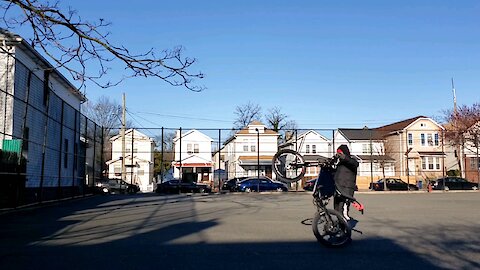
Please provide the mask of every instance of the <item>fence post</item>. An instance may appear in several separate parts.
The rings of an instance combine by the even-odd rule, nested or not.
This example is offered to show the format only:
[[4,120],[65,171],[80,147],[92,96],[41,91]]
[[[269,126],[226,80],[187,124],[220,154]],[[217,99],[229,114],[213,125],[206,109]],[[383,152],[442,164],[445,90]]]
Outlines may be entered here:
[[58,179],[57,186],[58,184],[57,191],[57,199],[61,199],[62,195],[61,178],[62,165],[63,143],[63,133],[64,125],[63,127],[64,121],[64,102],[62,99],[61,106],[61,114],[60,119],[61,117],[60,124],[60,133],[59,150],[58,169]]
[[44,70],[43,93],[44,95],[43,100],[44,98],[45,110],[44,115],[45,119],[44,128],[43,139],[42,152],[41,171],[39,189],[38,198],[38,202],[41,203],[43,199],[43,188],[45,172],[45,163],[46,149],[48,129],[48,124],[49,114],[48,116],[49,109],[50,97],[49,92],[50,90],[48,86],[49,81],[49,77],[50,71],[48,70]]

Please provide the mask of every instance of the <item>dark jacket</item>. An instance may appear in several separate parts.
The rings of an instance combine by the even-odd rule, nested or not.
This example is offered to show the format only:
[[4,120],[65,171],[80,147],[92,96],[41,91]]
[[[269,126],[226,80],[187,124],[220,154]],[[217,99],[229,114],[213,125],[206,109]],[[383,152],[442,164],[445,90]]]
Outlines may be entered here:
[[349,149],[346,145],[342,145],[338,148],[341,149],[344,154],[344,158],[340,158],[339,160],[334,178],[337,187],[343,194],[342,190],[347,189],[352,191],[347,194],[353,195],[353,191],[355,188],[356,184],[357,168],[359,165],[358,161],[351,157]]

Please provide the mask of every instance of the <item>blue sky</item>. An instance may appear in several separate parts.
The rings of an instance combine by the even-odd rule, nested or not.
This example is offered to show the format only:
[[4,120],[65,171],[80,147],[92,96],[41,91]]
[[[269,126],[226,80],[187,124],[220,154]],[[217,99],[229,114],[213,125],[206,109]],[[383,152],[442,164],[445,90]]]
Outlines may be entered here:
[[135,118],[134,124],[145,127],[224,128],[233,127],[235,107],[250,102],[258,104],[266,111],[277,106],[302,128],[374,127],[417,116],[442,116],[442,110],[452,108],[451,77],[455,79],[458,104],[470,105],[480,101],[480,1],[308,1],[303,0],[291,1],[276,0],[218,1],[179,0],[173,1],[102,1],[82,0],[69,3],[85,20],[104,18],[112,23],[110,29],[112,42],[140,52],[153,47],[159,50],[181,45],[186,48],[185,54],[198,60],[192,71],[202,71],[207,77],[196,82],[208,88],[199,93],[172,86],[153,78],[130,79],[119,86],[104,90],[89,84],[86,92],[88,99],[95,100],[104,94],[121,103],[121,93],[126,92],[128,110]]

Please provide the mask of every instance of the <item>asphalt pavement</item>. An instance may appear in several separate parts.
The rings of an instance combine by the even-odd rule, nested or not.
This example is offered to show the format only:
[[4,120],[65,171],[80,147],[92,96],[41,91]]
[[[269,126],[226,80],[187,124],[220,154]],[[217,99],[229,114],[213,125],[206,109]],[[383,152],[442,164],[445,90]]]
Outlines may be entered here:
[[0,215],[0,269],[243,269],[480,269],[480,192],[394,193],[359,193],[355,196],[367,207],[364,216],[352,209],[352,215],[359,221],[352,235],[353,241],[348,247],[336,249],[327,248],[317,243],[310,226],[315,209],[310,192],[258,194],[163,195],[149,194],[97,196]]

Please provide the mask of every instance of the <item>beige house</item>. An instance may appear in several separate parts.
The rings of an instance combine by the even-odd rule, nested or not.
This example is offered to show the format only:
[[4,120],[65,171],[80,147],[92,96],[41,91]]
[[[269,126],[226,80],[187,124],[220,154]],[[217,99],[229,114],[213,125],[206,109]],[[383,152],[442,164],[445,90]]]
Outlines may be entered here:
[[412,118],[374,129],[381,134],[385,142],[385,154],[391,156],[395,161],[396,175],[407,178],[412,183],[416,180],[421,180],[432,179],[443,176],[446,173],[445,168],[445,146],[443,142],[444,127],[432,119],[424,116],[419,116]]
[[272,161],[273,155],[278,151],[277,141],[279,134],[273,130],[267,129],[265,125],[258,121],[254,121],[246,127],[236,133],[225,142],[222,152],[224,158],[226,174],[228,179],[236,177],[257,176],[258,173],[262,176],[275,177],[272,173]]

